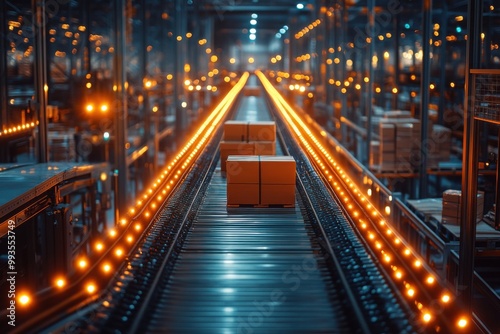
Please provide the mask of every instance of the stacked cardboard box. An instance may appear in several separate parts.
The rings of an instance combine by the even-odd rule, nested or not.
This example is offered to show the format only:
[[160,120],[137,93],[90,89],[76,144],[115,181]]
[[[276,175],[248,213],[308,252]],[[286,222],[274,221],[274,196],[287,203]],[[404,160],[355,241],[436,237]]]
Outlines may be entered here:
[[255,144],[244,141],[222,141],[219,146],[220,150],[221,168],[222,171],[226,171],[226,161],[229,155],[255,155]]
[[387,118],[382,118],[378,124],[378,128],[379,142],[371,142],[371,149],[373,153],[370,160],[370,167],[380,172],[407,172],[412,170],[412,163],[414,144],[419,133],[418,121],[414,119],[398,118],[393,119]]
[[230,155],[227,160],[226,164],[227,174],[227,205],[231,206],[242,205],[277,205],[294,206],[295,202],[295,176],[296,164],[294,159],[289,156],[260,156],[252,155],[248,156]]
[[449,161],[451,152],[451,130],[443,126],[436,125],[431,121],[428,122],[428,140],[424,143],[421,142],[421,125],[420,120],[411,117],[409,112],[405,111],[389,111],[383,113],[381,117],[372,117],[372,130],[379,139],[371,143],[370,160],[370,169],[380,172],[404,172],[418,170],[420,167],[420,154],[423,144],[428,149],[427,162],[427,167],[435,169],[440,161]]
[[435,124],[429,137],[428,154],[428,168],[437,168],[440,161],[449,161],[451,153],[451,130],[443,126]]
[[276,155],[276,127],[275,122],[269,121],[257,121],[253,122],[230,120],[224,123],[224,131],[223,140],[220,144],[221,170],[226,172],[226,160],[229,155]]
[[[461,221],[461,190],[456,190],[450,189],[443,192],[442,219],[442,224],[460,225]],[[477,209],[476,222],[478,222],[482,219],[483,215],[484,201],[484,192],[478,190],[477,199]]]
[[[397,110],[393,110],[391,111],[384,111],[377,114],[371,117],[371,124],[372,132],[379,136],[379,124],[382,122],[386,122],[390,120],[406,119],[407,120],[417,120],[411,117],[411,111]],[[367,122],[368,120],[366,116],[362,116],[361,121],[364,128],[367,128],[368,126]]]
[[296,164],[294,158],[290,156],[261,156],[260,161],[261,166],[260,191],[261,205],[282,205],[293,206],[295,202],[295,186]]
[[260,202],[260,162],[257,156],[251,155],[246,156],[238,155],[230,155],[227,160],[226,164],[227,170],[227,205],[258,205]]
[[402,110],[393,110],[389,111],[384,111],[383,113],[383,117],[392,119],[399,118],[407,119],[412,117],[410,111]]
[[375,140],[372,140],[370,144],[370,149],[369,164],[370,168],[375,169],[377,169],[380,163],[381,158],[380,157],[380,142]]
[[253,122],[248,122],[248,141],[276,141],[276,126],[274,121],[255,121]]
[[224,129],[223,140],[226,141],[244,141],[244,142],[248,141],[248,122],[232,120],[224,122]]

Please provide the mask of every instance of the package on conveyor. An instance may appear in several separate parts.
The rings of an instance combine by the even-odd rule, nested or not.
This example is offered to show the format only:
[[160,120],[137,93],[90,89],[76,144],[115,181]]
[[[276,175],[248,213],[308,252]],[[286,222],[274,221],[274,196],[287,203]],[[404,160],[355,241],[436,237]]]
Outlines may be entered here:
[[255,141],[254,143],[253,141],[254,147],[254,154],[257,155],[276,155],[276,142],[274,141]]
[[253,121],[248,123],[248,141],[261,141],[270,142],[268,141],[274,142],[276,139],[276,126],[274,121]]
[[222,171],[226,171],[226,161],[229,155],[255,155],[255,145],[253,142],[249,143],[250,142],[236,141],[222,141],[219,146],[220,150],[221,168]]
[[223,141],[244,141],[248,142],[253,141],[276,141],[276,126],[274,121],[245,121],[229,120],[224,123],[224,130]]
[[226,163],[227,189],[227,205],[261,205],[265,206],[272,205],[277,205],[294,206],[295,202],[295,177],[296,163],[292,156],[259,156],[255,155],[243,156],[236,156],[230,155],[227,159]]
[[293,157],[289,156],[260,156],[260,163],[261,172],[260,183],[260,204],[265,205],[282,205],[293,206],[295,202],[295,187],[296,163]]
[[224,123],[224,131],[223,140],[220,145],[221,171],[226,171],[226,160],[229,155],[276,155],[276,126],[274,121],[245,121],[229,120]]
[[227,158],[226,165],[227,191],[227,205],[258,205],[260,202],[260,174],[259,157],[252,155],[243,156],[239,155],[231,155]]
[[241,141],[248,142],[248,122],[245,121],[229,120],[223,124],[224,131],[223,138],[224,141]]
[[[450,189],[443,192],[442,219],[442,224],[460,225],[461,221],[461,190]],[[478,191],[477,196],[477,207],[476,222],[479,222],[483,218],[484,198],[484,191]]]

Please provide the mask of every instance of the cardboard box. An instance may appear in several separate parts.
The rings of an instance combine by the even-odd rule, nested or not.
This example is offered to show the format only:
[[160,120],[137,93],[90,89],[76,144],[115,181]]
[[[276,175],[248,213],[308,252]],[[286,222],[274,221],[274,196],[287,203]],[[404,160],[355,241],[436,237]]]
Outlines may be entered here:
[[256,121],[250,122],[233,120],[229,120],[224,123],[224,131],[223,140],[226,141],[276,141],[276,125],[274,121]]
[[224,128],[223,141],[248,141],[248,121],[243,121],[229,120],[224,123]]
[[254,143],[241,142],[233,141],[222,141],[220,144],[221,171],[226,171],[226,161],[229,155],[254,155],[255,147]]
[[248,141],[276,141],[276,126],[274,121],[259,121],[255,122],[248,122]]
[[396,157],[395,152],[380,152],[380,156],[382,160],[380,161],[383,163],[394,163]]
[[295,206],[295,184],[285,184],[281,185],[267,184],[261,184],[260,196],[262,205],[284,205]]
[[227,183],[227,205],[258,205],[260,201],[259,198],[259,192],[260,188],[258,183],[256,184],[249,184]]
[[461,204],[460,202],[452,201],[447,201],[443,200],[442,202],[444,207],[457,210],[457,211],[460,210],[461,206]]
[[386,111],[383,113],[383,117],[386,118],[407,118],[411,117],[411,113],[410,111],[400,110],[394,110],[390,111]]
[[289,156],[261,156],[261,164],[260,168],[261,172],[261,184],[282,184],[295,185],[296,169],[296,163],[293,157]]
[[443,202],[442,212],[442,216],[445,217],[460,217],[461,213],[461,207],[459,203],[451,202]]
[[385,153],[386,152],[392,152],[394,155],[395,148],[396,150],[396,145],[394,141],[385,141],[385,140],[380,142],[380,151]]
[[[461,190],[450,189],[443,192],[443,197],[442,199],[443,203],[442,218],[443,224],[445,221],[450,222],[455,222],[460,223],[461,213]],[[476,212],[476,220],[479,221],[483,218],[484,212],[484,192],[479,190],[477,194],[476,205],[477,203]]]
[[255,146],[255,155],[276,155],[276,142],[274,141],[256,141],[254,142],[253,142]]
[[449,189],[443,192],[443,202],[449,202],[460,203],[461,197],[461,192],[462,191],[458,190]]
[[460,217],[442,217],[442,222],[443,224],[456,225],[460,225],[461,221]]
[[378,141],[373,141],[373,139],[370,143],[370,149],[369,164],[371,168],[379,165],[380,161],[380,142]]
[[273,156],[267,155],[263,156],[251,155],[247,156],[237,155],[229,155],[226,163],[227,177],[227,205],[280,205],[295,206],[295,189],[296,163],[292,156]]
[[391,123],[379,123],[379,135],[381,138],[381,140],[389,140],[393,141],[395,136],[395,125]]
[[232,183],[247,184],[251,183],[258,184],[260,179],[259,166],[259,157],[254,155],[231,155],[227,157],[226,166],[226,175],[228,184]]

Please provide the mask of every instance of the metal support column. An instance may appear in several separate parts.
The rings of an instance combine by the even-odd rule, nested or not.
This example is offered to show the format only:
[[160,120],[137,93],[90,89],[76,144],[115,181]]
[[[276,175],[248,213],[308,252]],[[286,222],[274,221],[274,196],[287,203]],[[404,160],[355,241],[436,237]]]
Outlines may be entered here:
[[[85,38],[84,45],[84,63],[83,68],[86,73],[91,73],[91,67],[92,49],[90,37],[90,29],[86,29],[84,33]],[[84,5],[83,17],[83,21],[86,27],[90,27],[91,25],[90,17],[92,12],[91,1],[86,1]]]
[[375,0],[368,0],[368,21],[370,29],[370,42],[368,46],[368,56],[367,63],[369,70],[369,82],[367,86],[367,97],[364,103],[365,107],[365,114],[367,117],[367,128],[366,126],[367,134],[365,147],[366,153],[359,157],[364,165],[368,166],[369,162],[370,151],[370,147],[372,135],[372,124],[373,94],[374,72],[372,64],[372,59],[374,54],[375,42]]
[[[448,59],[447,49],[448,45],[447,39],[443,37],[440,49],[439,58],[440,66],[439,91],[441,92],[439,100],[438,109],[438,124],[441,125],[443,124],[444,112],[446,107],[445,102],[445,93],[448,88],[446,82],[446,63]],[[443,2],[442,5],[443,6],[440,25],[441,29],[440,35],[444,36],[448,36],[448,26],[447,22],[449,13],[448,12],[448,6],[447,2]]]
[[4,0],[0,4],[0,36],[4,36],[3,37],[0,42],[0,108],[0,130],[7,128],[8,117],[7,119],[8,101],[8,95],[7,72],[7,32],[6,25],[7,21],[5,13],[6,13],[6,4]]
[[463,143],[461,213],[462,220],[460,226],[459,266],[458,281],[458,294],[463,307],[472,315],[473,278],[476,231],[477,182],[478,168],[478,151],[477,147],[478,139],[478,128],[473,109],[475,96],[474,88],[470,73],[471,69],[479,68],[481,51],[480,47],[480,43],[482,4],[482,0],[469,0],[468,16],[468,35],[466,53],[466,66],[465,89],[464,112],[464,128]]
[[[401,36],[398,30],[400,23],[400,16],[395,14],[393,28],[394,29],[393,36],[392,41],[393,39],[394,61],[394,80],[395,84],[399,91],[401,91],[400,87],[401,85],[400,74],[401,76],[401,55],[399,51],[400,47],[400,42]],[[399,108],[398,98],[398,94],[395,94],[396,98],[395,105],[396,110],[400,109]]]
[[[338,22],[340,30],[339,37],[339,44],[342,48],[343,55],[344,59],[346,55],[347,40],[348,26],[348,6],[346,0],[341,0],[342,4],[341,15],[339,22]],[[346,94],[343,94],[340,89],[336,89],[339,95],[339,99],[341,103],[341,116],[348,118],[347,107],[347,101]],[[337,70],[336,81],[340,78],[346,78],[345,66],[336,66]],[[342,138],[345,140],[347,137],[347,130],[346,126],[341,127],[342,133]]]
[[421,93],[420,112],[420,116],[421,136],[420,141],[422,145],[420,148],[419,183],[419,189],[418,198],[423,198],[427,196],[428,178],[427,172],[428,138],[428,110],[430,98],[430,93],[429,89],[430,83],[430,44],[432,28],[432,0],[424,0],[422,11],[423,20],[422,25],[422,48],[423,54],[421,76],[421,85],[420,89]]
[[118,192],[116,193],[119,212],[124,212],[127,202],[127,196],[128,168],[126,158],[126,150],[125,146],[127,141],[127,110],[126,87],[125,48],[126,44],[125,27],[126,14],[125,5],[126,0],[115,0],[114,34],[115,42],[114,65],[113,71],[114,79],[115,102],[114,106],[115,140],[114,159],[115,165],[115,169],[118,173]]
[[34,18],[35,48],[36,59],[35,66],[35,107],[38,112],[37,114],[39,123],[38,127],[37,156],[38,162],[45,163],[48,161],[47,136],[47,94],[48,90],[47,77],[47,64],[46,57],[47,53],[46,40],[46,27],[45,4],[45,0],[33,0]]
[[496,176],[495,207],[495,211],[494,209],[495,217],[495,225],[494,225],[496,229],[500,228],[500,214],[499,210],[500,206],[500,129],[498,129],[498,142],[497,147],[496,168]]
[[[148,25],[149,20],[147,8],[147,0],[141,0],[142,32],[141,30],[142,37],[140,42],[139,40],[140,48],[140,53],[141,72],[142,82],[143,108],[142,113],[144,124],[144,140],[147,144],[151,137],[151,120],[150,122],[151,114],[149,97],[149,91],[150,87],[145,87],[146,80],[149,80],[148,67],[147,51],[148,45]],[[148,155],[150,154],[148,151]]]
[[[333,23],[334,14],[329,12],[331,8],[327,8],[328,13],[325,17],[324,28],[323,33],[324,31],[325,45],[324,43],[325,49],[324,48],[325,55],[324,60],[330,59],[330,54],[329,49],[333,47],[333,30],[334,26]],[[331,92],[333,84],[332,86],[329,82],[329,78],[333,78],[332,71],[332,66],[331,64],[326,67],[324,82],[325,88],[325,102],[327,106],[327,110],[333,107],[333,97]],[[334,111],[330,114],[329,112],[328,116],[329,122],[334,115]]]
[[[184,110],[181,105],[183,99],[184,75],[184,61],[183,63],[185,52],[184,44],[183,40],[175,42],[174,59],[174,95],[175,117],[175,124],[176,138],[178,141],[182,140],[182,134],[184,130],[186,116]],[[174,29],[176,37],[184,37],[185,33],[184,23],[186,18],[184,17],[185,7],[181,0],[175,0],[175,27]]]

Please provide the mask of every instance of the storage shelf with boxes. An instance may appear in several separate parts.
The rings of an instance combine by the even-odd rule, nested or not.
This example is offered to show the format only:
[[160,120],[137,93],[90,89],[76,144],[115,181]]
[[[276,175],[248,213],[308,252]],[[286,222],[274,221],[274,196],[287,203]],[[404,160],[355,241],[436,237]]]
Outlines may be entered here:
[[449,161],[451,156],[451,130],[443,126],[428,122],[427,141],[424,143],[421,142],[421,125],[420,120],[412,117],[409,111],[388,111],[383,113],[382,117],[374,117],[372,120],[372,129],[377,140],[372,140],[370,144],[370,158],[369,163],[370,169],[376,172],[411,172],[419,169],[420,157],[420,151],[424,146],[427,150],[427,168],[438,168],[438,162]]
[[263,156],[255,155],[244,156],[240,155],[230,155],[226,161],[227,177],[227,206],[274,206],[295,207],[295,193],[296,163],[293,157],[289,156],[271,156],[267,155]]

